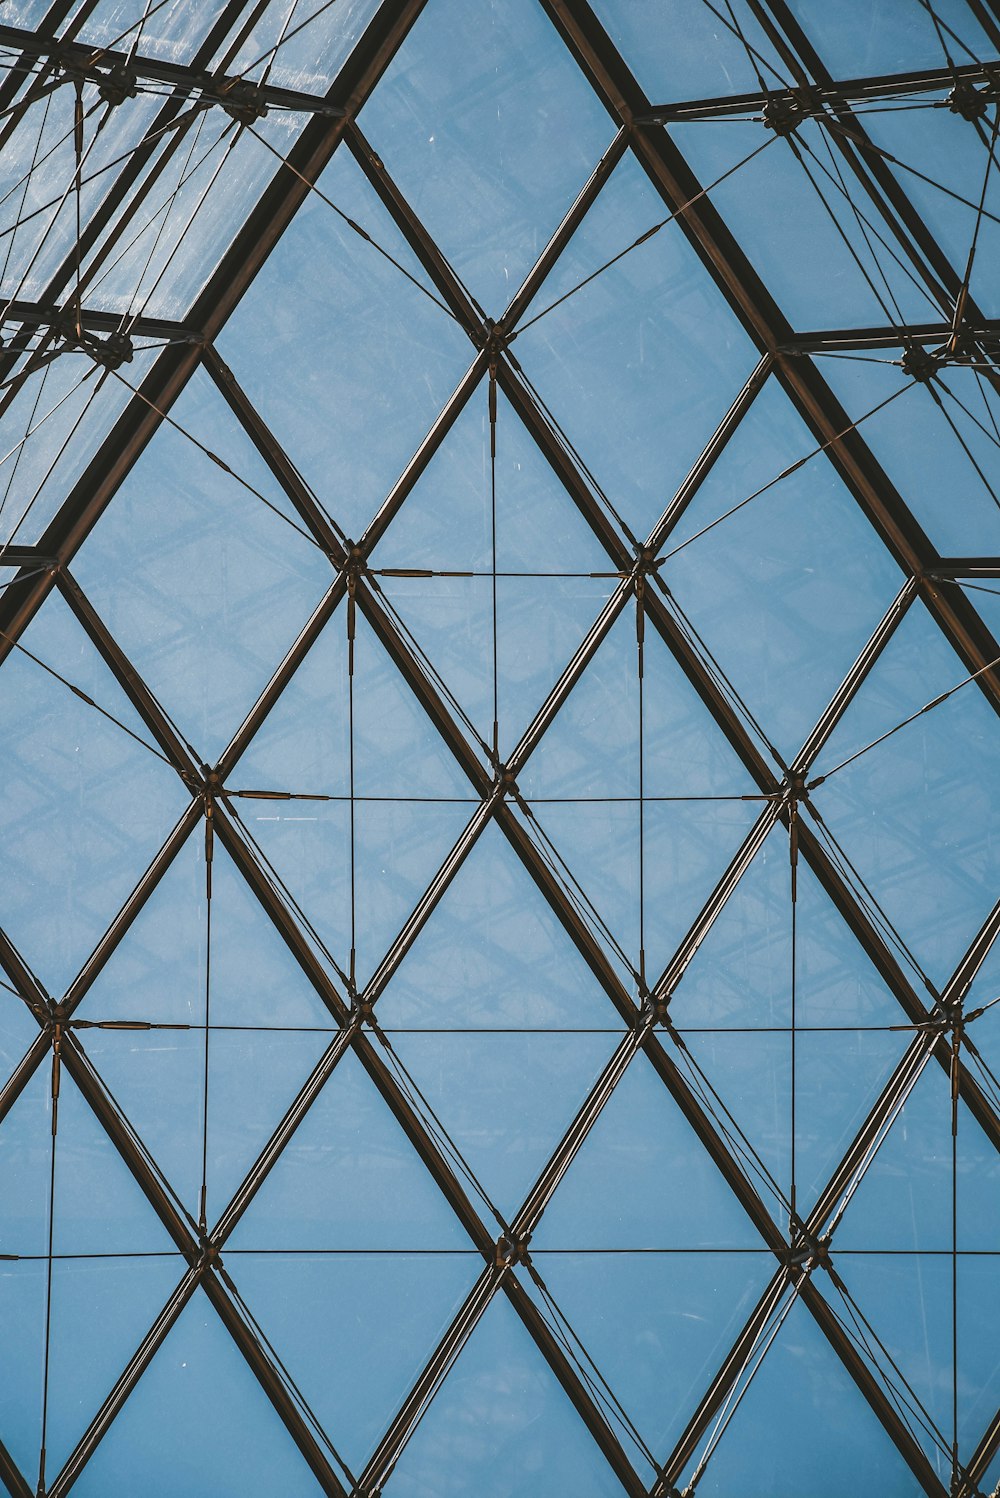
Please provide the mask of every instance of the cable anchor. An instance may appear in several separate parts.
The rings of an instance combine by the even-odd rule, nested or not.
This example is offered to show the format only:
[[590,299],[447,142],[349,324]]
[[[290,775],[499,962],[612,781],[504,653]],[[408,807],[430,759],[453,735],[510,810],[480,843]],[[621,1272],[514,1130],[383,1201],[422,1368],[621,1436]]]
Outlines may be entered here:
[[526,1247],[530,1239],[530,1233],[521,1237],[510,1230],[499,1236],[494,1247],[494,1267],[500,1270],[519,1264],[528,1265],[531,1261]]

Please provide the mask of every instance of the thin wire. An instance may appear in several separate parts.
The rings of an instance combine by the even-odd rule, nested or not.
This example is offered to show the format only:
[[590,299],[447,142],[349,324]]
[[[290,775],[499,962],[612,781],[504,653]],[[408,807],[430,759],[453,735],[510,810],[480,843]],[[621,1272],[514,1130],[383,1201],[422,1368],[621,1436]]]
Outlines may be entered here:
[[658,233],[772,144],[777,137],[768,138],[709,184],[701,189],[666,217],[652,226],[583,279],[514,330],[507,341],[512,342],[531,327],[637,248],[651,239]]
[[961,689],[1000,664],[1000,657],[997,657],[963,679],[943,693],[926,703],[919,709],[836,765],[830,770],[810,781],[807,788],[811,790],[826,782],[835,774],[913,722],[922,715],[941,705]]
[[212,890],[214,839],[214,808],[211,796],[205,795],[205,893],[206,897],[204,1009],[205,1015],[203,1058],[203,1111],[201,1178],[198,1227],[202,1235],[207,1234],[207,1187],[209,1116],[211,1002],[212,922]]

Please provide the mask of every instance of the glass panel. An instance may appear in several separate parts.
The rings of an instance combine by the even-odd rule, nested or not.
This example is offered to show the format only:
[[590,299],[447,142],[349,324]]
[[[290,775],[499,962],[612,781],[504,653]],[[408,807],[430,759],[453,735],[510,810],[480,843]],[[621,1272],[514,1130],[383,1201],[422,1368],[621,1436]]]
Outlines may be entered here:
[[[219,349],[255,405],[338,523],[350,534],[357,536],[368,522],[473,358],[471,344],[455,323],[344,223],[329,205],[314,194],[307,199],[243,299],[219,341]],[[351,157],[339,150],[318,181],[321,192],[426,285],[424,274]]]
[[[801,330],[940,320],[940,308],[916,279],[871,202],[821,126],[806,119],[788,141],[780,140],[760,121],[731,120],[670,125],[670,133],[705,187],[713,186],[710,198],[794,328]],[[815,266],[823,265],[823,275],[815,275]]]
[[[47,283],[66,262],[59,284],[62,293],[72,272],[70,260],[76,240],[77,211],[75,134],[76,90],[67,86],[37,100],[29,107],[4,145],[0,167],[0,285],[4,298],[51,298]],[[84,125],[79,200],[81,227],[85,228],[117,179],[116,167],[139,146],[156,115],[160,100],[144,94],[117,109],[102,102],[97,85],[85,84],[82,91]]]
[[684,547],[664,565],[660,574],[694,630],[786,762],[790,763],[902,585],[902,574],[822,452],[725,520],[719,518],[814,450],[817,444],[778,386],[772,380],[757,398],[663,549],[665,555]]
[[226,1264],[240,1291],[338,1451],[353,1470],[359,1473],[412,1387],[481,1271],[482,1258],[472,1249],[469,1253],[364,1255],[352,1253],[325,1256],[228,1254]]
[[[391,1038],[394,1051],[495,1208],[505,1220],[511,1222],[586,1099],[615,1045],[608,1035],[544,1035],[536,1034],[396,1034]],[[518,1120],[516,1134],[509,1128],[512,1117]]]
[[116,1489],[143,1491],[150,1498],[172,1498],[183,1492],[211,1491],[215,1498],[260,1498],[277,1492],[292,1498],[315,1498],[322,1490],[208,1301],[198,1293],[184,1311],[107,1434],[73,1486],[82,1498],[100,1498]]
[[[173,1244],[121,1157],[63,1068],[60,1091],[56,1156],[56,1208],[54,1220],[54,1253],[88,1255],[172,1252]],[[3,1234],[7,1251],[41,1256],[47,1252],[49,1178],[52,1144],[51,1107],[51,1064],[46,1061],[34,1075],[0,1125],[0,1179],[3,1185],[4,1211]]]
[[794,1305],[704,1470],[697,1489],[708,1498],[756,1498],[761,1493],[808,1492],[811,1498],[841,1498],[859,1472],[885,1498],[911,1498],[916,1486],[914,1476],[804,1305]]
[[[484,381],[476,388],[372,555],[373,567],[490,571],[492,559],[491,475],[488,383]],[[498,388],[496,432],[496,544],[498,573],[557,577],[608,571],[611,564],[603,547],[502,392]]]
[[639,1055],[624,1074],[562,1181],[533,1236],[532,1253],[544,1249],[758,1249],[762,1244],[734,1194],[692,1131],[674,1099],[643,1054]]
[[754,61],[772,88],[787,81],[787,75],[745,0],[735,0],[731,8],[705,4],[698,0],[595,0],[593,8],[650,99],[659,102],[759,91],[756,72],[735,29],[731,15],[754,51]]
[[[87,355],[66,349],[58,357],[25,379],[0,418],[0,535],[3,543],[36,544],[123,411],[132,392],[124,382],[106,373]],[[134,361],[126,367],[130,384],[141,383],[161,345],[139,340]]]
[[539,320],[513,344],[518,360],[613,506],[641,540],[645,538],[737,394],[757,359],[752,344],[677,226],[669,226],[600,274],[556,308],[553,304],[666,217],[668,210],[636,161],[628,154],[615,170],[526,315]]
[[223,9],[223,0],[200,0],[196,7],[184,0],[168,0],[165,5],[148,0],[98,0],[98,4],[75,33],[75,39],[127,53],[134,47],[141,56],[162,58],[181,64],[191,60]]
[[849,0],[832,8],[819,0],[789,0],[790,9],[800,20],[827,67],[838,77],[854,77],[937,67],[944,61],[941,42],[933,20],[937,16],[954,59],[962,64],[996,54],[964,0],[936,0],[932,8],[901,6],[894,0]]
[[113,226],[108,236],[110,260],[102,256],[103,269],[89,282],[87,295],[92,306],[153,317],[184,318],[237,233],[240,222],[271,182],[304,126],[306,116],[278,110],[242,129],[219,108],[202,113],[184,146],[174,156],[119,239]]
[[488,315],[498,319],[612,138],[614,127],[542,10],[530,0],[510,0],[500,9],[487,0],[431,0],[419,17],[361,115],[360,124],[391,175]]
[[[32,1479],[37,1476],[41,1438],[42,1380],[41,1366],[45,1328],[46,1264],[38,1262],[0,1263],[0,1313],[3,1319],[4,1335],[0,1348],[0,1439],[13,1461]],[[7,1495],[12,1491],[0,1481],[0,1493]]]
[[51,1481],[81,1437],[186,1269],[180,1254],[166,1254],[160,1259],[71,1260],[58,1263],[54,1268],[51,1331],[51,1355],[46,1469]]
[[[0,1086],[5,1081],[37,1036],[39,1025],[21,998],[5,988],[0,988]],[[6,985],[8,981],[4,976],[0,981]]]
[[617,1498],[622,1487],[589,1436],[531,1338],[502,1294],[495,1296],[385,1485],[386,1498],[462,1498],[471,1492],[495,1490],[497,1473],[503,1473],[503,1484],[522,1498]]
[[[838,1265],[848,1293],[874,1331],[947,1448],[951,1445],[953,1430],[952,1262],[950,1255],[910,1254],[874,1255],[854,1254],[840,1257]],[[1000,1405],[1000,1365],[997,1358],[996,1308],[999,1270],[994,1256],[960,1255],[957,1271],[959,1360],[958,1407],[959,1461],[967,1465],[979,1440]],[[949,1455],[914,1418],[910,1423],[945,1485],[952,1475]],[[883,1378],[892,1371],[883,1355]],[[835,1308],[846,1318],[845,1308],[834,1299]],[[867,1337],[877,1356],[873,1337]]]
[[612,1034],[621,1031],[619,1015],[598,985],[561,924],[495,823],[490,821],[379,1001],[379,1023],[393,1035],[397,1029],[442,1030],[604,1030]]
[[852,421],[862,417],[861,434],[941,555],[950,556],[1000,554],[1000,499],[990,496],[991,487],[999,493],[995,421],[1000,421],[1000,404],[987,381],[977,378],[977,371],[953,366],[935,382],[936,400],[920,382],[907,386],[890,350],[876,359],[826,357],[817,361],[822,373],[845,405]]
[[[571,1252],[533,1253],[533,1263],[562,1314],[660,1462],[667,1457],[746,1322],[773,1273],[774,1260],[764,1249],[747,1253],[581,1254]],[[544,1313],[545,1304],[529,1280],[525,1285]],[[641,1455],[626,1441],[630,1456],[641,1466]]]
[[[947,1071],[932,1059],[921,1076],[860,1183],[837,1232],[836,1247],[864,1250],[951,1252],[952,1147],[950,1090]],[[957,1132],[957,1221],[959,1250],[972,1252],[995,1249],[1000,1225],[1000,1156],[963,1103],[959,1102]]]
[[291,1251],[469,1249],[469,1240],[433,1180],[353,1053],[346,1053],[233,1233],[232,1249]]
[[[909,610],[816,763],[817,773],[828,777],[815,793],[815,802],[826,824],[918,961],[937,983],[947,979],[987,913],[997,881],[994,828],[1000,783],[1000,762],[996,750],[996,717],[976,684],[970,684],[873,749],[865,747],[969,675],[919,602]],[[838,765],[863,750],[854,762],[833,773]]]
[[[285,496],[206,374],[196,374],[130,473],[74,560],[74,575],[140,674],[195,746],[197,762],[215,762],[334,578],[323,550],[311,542]],[[233,471],[229,474],[206,456],[199,444],[215,454]]]
[[[163,1024],[199,1025],[204,1020],[206,911],[204,841],[200,827],[188,839],[89,988],[80,1008],[80,1017],[93,1021],[140,1020]],[[212,898],[212,1025],[281,1030],[335,1030],[335,1022],[218,839],[213,849]]]
[[[939,103],[938,107],[908,111],[905,123],[899,112],[883,111],[866,120],[875,144],[897,160],[889,162],[890,169],[950,260],[959,278],[964,278],[985,185],[985,210],[979,227],[970,291],[986,316],[996,316],[1000,308],[1000,278],[996,269],[1000,239],[1000,187],[994,166],[987,174],[992,117],[974,124]],[[983,55],[996,52],[986,44]]]
[[6,876],[0,896],[0,922],[51,993],[63,992],[163,841],[188,799],[176,775],[149,746],[148,734],[90,642],[58,596],[52,594],[22,637],[22,644],[125,725],[120,727],[78,697],[22,651],[12,651],[0,670],[0,752]]
[[[227,73],[315,94],[325,94],[367,26],[378,10],[378,0],[339,0],[332,5],[323,0],[272,0],[236,54],[226,65]],[[240,16],[240,26],[246,25],[246,16]]]

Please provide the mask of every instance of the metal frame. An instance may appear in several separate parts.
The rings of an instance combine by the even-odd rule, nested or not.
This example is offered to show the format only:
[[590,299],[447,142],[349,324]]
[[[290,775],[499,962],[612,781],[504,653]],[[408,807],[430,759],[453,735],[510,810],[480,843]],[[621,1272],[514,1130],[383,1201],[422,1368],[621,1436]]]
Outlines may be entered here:
[[[996,70],[975,65],[840,82],[832,78],[782,0],[746,0],[796,82],[793,90],[659,106],[647,100],[586,0],[539,0],[617,126],[613,142],[507,309],[490,325],[361,132],[355,117],[422,11],[425,0],[385,0],[325,99],[265,85],[250,102],[310,116],[296,144],[182,323],[143,318],[134,332],[168,343],[35,547],[7,547],[0,559],[21,568],[18,584],[0,598],[0,663],[54,588],[65,600],[192,798],[183,816],[64,997],[48,995],[2,932],[0,962],[39,1025],[39,1036],[0,1092],[0,1121],[55,1050],[188,1264],[183,1278],[59,1474],[40,1492],[66,1495],[190,1298],[204,1291],[325,1492],[337,1498],[376,1498],[426,1409],[495,1294],[507,1297],[627,1493],[673,1495],[726,1400],[734,1395],[783,1295],[801,1298],[926,1494],[941,1498],[948,1492],[885,1384],[837,1316],[823,1276],[836,1277],[836,1241],[826,1241],[845,1191],[853,1189],[923,1066],[937,1060],[984,1133],[1000,1151],[1000,1112],[955,1043],[965,1033],[961,1003],[1000,928],[998,903],[943,991],[912,981],[871,909],[831,855],[829,834],[806,787],[810,768],[914,601],[920,598],[994,710],[1000,711],[1000,647],[965,594],[935,587],[935,578],[1000,577],[998,559],[940,557],[821,375],[812,353],[947,344],[960,301],[965,334],[987,365],[995,356],[1000,323],[985,319],[863,130],[852,103],[970,85],[995,86]],[[347,1051],[357,1057],[484,1260],[483,1271],[355,1484],[331,1458],[296,1390],[247,1316],[222,1253],[228,1237]],[[331,1016],[331,1044],[211,1231],[184,1216],[91,1062],[73,1015],[183,845],[207,819]],[[628,1066],[650,1064],[775,1258],[774,1277],[700,1401],[673,1452],[658,1457],[653,1484],[568,1352],[531,1289],[541,1278],[527,1248],[541,1215]],[[329,589],[215,767],[199,765],[69,570],[72,559],[196,369],[205,369],[332,566]],[[339,145],[351,152],[470,342],[469,370],[356,546],[344,542],[216,350],[213,342]],[[489,822],[495,822],[613,1006],[623,1037],[517,1214],[496,1233],[475,1203],[425,1109],[390,1066],[376,1003]],[[733,1139],[692,1082],[691,1061],[668,1004],[700,945],[768,836],[782,825],[896,1000],[915,1036],[808,1218],[781,1223],[766,1204]],[[234,811],[227,780],[327,622],[355,605],[454,756],[478,803],[466,827],[363,990],[333,980],[300,913],[264,870]],[[599,504],[579,463],[553,431],[506,342],[620,160],[630,150],[758,347],[761,362],[651,534],[638,549]],[[368,559],[474,392],[494,378],[604,551],[618,580],[610,599],[504,764],[466,732],[393,617]],[[617,619],[633,608],[663,640],[759,788],[763,809],[666,968],[649,987],[624,979],[595,923],[572,897],[516,781]],[[768,378],[786,392],[901,572],[900,592],[791,765],[772,760],[661,579],[654,560]],[[942,321],[916,327],[794,331],[663,127],[666,122],[757,114],[775,103],[800,107],[807,93],[809,117],[837,122],[831,136],[870,203],[941,307]],[[0,43],[21,53],[0,91],[0,107],[117,67],[172,91],[157,119],[172,122],[193,98],[212,109],[245,97],[241,79],[205,71],[230,30],[246,22],[248,6],[230,3],[189,67],[94,49],[57,32],[68,6],[55,6],[38,34],[0,26]],[[111,253],[169,154],[140,149],[80,238],[91,274]],[[0,357],[0,379],[19,368],[32,333],[52,348],[73,276],[69,258],[39,300],[8,303],[4,319],[21,329]],[[973,1452],[953,1471],[950,1498],[973,1498],[1000,1445],[1000,1411]],[[20,1498],[32,1490],[0,1445],[0,1479]],[[116,317],[78,304],[79,323],[97,334],[114,332]],[[997,25],[978,3],[975,12],[1000,43]]]

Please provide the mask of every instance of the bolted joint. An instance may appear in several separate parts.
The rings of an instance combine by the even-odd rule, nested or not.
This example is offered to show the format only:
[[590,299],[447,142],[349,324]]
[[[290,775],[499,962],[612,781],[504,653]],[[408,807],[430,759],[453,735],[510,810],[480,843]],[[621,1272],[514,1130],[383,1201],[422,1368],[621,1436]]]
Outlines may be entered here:
[[223,86],[218,97],[225,113],[242,125],[251,125],[266,116],[269,111],[262,92],[257,86],[246,82],[239,81],[230,86]]
[[127,99],[137,96],[138,90],[137,74],[122,61],[116,63],[106,73],[95,69],[92,80],[97,83],[99,93],[102,100],[112,106],[122,105]]
[[530,1258],[527,1250],[530,1234],[520,1237],[511,1232],[499,1236],[494,1247],[494,1267],[499,1270],[518,1264],[530,1264]]
[[224,1267],[220,1247],[204,1232],[199,1235],[198,1244],[199,1252],[192,1267],[202,1272],[210,1270],[221,1272]]
[[670,997],[652,993],[647,993],[637,1017],[636,1028],[642,1029],[648,1024],[657,1024],[672,1028],[669,1012]]
[[773,130],[776,135],[786,137],[792,135],[798,126],[817,112],[817,104],[810,91],[805,89],[798,89],[785,92],[769,94],[763,106],[761,118],[766,128]]
[[496,769],[495,787],[504,796],[518,797],[520,793],[513,770],[504,764],[499,764]]
[[354,993],[350,1011],[351,1020],[359,1025],[372,1021],[374,1012],[374,1001],[361,994]]
[[938,369],[939,359],[922,345],[910,344],[905,347],[901,360],[902,371],[908,378],[927,383],[933,378]]
[[794,1271],[809,1272],[815,1268],[832,1269],[832,1262],[830,1252],[830,1234],[818,1239],[804,1231],[791,1246],[785,1258],[786,1266],[793,1277],[798,1278]]
[[132,362],[134,357],[134,346],[130,337],[122,331],[115,331],[102,338],[86,331],[77,345],[92,358],[96,364],[110,371],[117,370],[124,364]]
[[996,87],[988,83],[981,87],[976,87],[968,78],[957,81],[946,101],[949,110],[973,124],[984,117],[990,104],[996,103],[998,96]]

